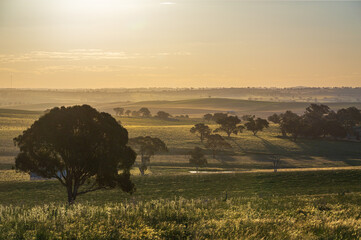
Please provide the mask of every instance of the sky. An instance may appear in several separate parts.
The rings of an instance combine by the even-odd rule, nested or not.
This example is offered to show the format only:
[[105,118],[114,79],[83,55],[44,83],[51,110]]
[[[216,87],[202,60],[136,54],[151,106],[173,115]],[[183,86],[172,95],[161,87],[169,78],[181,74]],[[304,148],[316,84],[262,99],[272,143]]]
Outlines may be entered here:
[[290,87],[298,86],[327,87],[342,86],[361,87],[361,1],[284,1],[187,0],[0,0],[0,88],[121,88],[154,87]]

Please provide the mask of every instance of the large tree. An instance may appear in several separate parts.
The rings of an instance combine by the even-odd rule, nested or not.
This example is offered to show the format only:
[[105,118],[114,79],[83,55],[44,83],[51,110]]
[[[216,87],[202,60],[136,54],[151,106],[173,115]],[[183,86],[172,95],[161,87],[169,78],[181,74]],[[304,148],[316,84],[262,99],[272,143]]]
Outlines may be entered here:
[[190,132],[194,134],[198,133],[199,136],[202,143],[203,143],[204,139],[211,133],[211,129],[206,125],[202,123],[197,123],[199,124],[195,124],[195,126],[190,129]]
[[161,139],[148,136],[142,137],[144,136],[138,136],[140,137],[131,138],[129,141],[129,145],[133,147],[138,153],[141,157],[141,162],[139,166],[139,168],[141,175],[144,175],[146,170],[147,170],[150,163],[150,158],[156,154],[162,152],[167,152],[168,150],[166,145]]
[[236,135],[241,132],[244,128],[244,127],[240,125],[236,125],[242,121],[236,116],[228,116],[217,120],[217,123],[221,126],[214,131],[217,132],[225,132],[229,138],[232,133]]
[[110,114],[102,112],[102,113],[87,105],[79,106],[55,108],[35,121],[30,128],[14,139],[15,144],[21,149],[15,160],[16,168],[24,172],[33,173],[45,178],[56,178],[67,190],[68,200],[69,204],[73,203],[78,195],[97,190],[118,187],[127,192],[133,193],[134,189],[134,185],[130,180],[130,169],[136,159],[136,154],[131,148],[127,146],[128,140],[128,133],[126,129],[119,124]]

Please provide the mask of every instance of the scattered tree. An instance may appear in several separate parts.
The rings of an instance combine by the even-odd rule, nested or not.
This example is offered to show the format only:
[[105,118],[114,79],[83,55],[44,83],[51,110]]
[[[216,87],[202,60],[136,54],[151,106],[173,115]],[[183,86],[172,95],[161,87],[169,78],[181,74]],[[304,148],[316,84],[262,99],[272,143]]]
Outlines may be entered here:
[[125,111],[125,115],[127,115],[129,117],[132,111],[128,109],[128,110]]
[[203,119],[208,122],[210,122],[211,121],[213,117],[212,114],[208,114],[210,113],[206,114],[203,116]]
[[206,125],[202,123],[197,123],[199,124],[195,124],[195,126],[190,129],[190,132],[194,134],[198,133],[201,141],[203,144],[204,139],[211,133],[211,129]]
[[151,113],[149,109],[145,107],[142,108],[138,111],[141,116],[144,117],[151,117]]
[[236,116],[229,116],[220,119],[216,122],[221,126],[214,131],[215,132],[225,132],[229,138],[232,133],[236,135],[242,132],[244,128],[243,126],[236,126],[241,122],[240,119]]
[[280,125],[281,131],[283,131],[292,135],[293,140],[296,141],[298,137],[302,132],[302,131],[304,124],[302,118],[298,115],[294,113],[291,111],[287,111],[282,115],[282,119]]
[[272,157],[271,155],[271,159],[273,166],[274,172],[276,173],[281,163],[281,158],[277,155],[273,155]]
[[142,136],[129,139],[129,145],[135,149],[141,157],[141,162],[139,168],[141,175],[144,175],[146,170],[147,170],[150,165],[150,158],[156,154],[162,152],[167,152],[168,150],[166,145],[163,141],[158,138],[155,138],[148,136],[145,137]]
[[117,123],[115,119],[107,113],[100,113],[95,109],[87,105],[79,106],[55,108],[35,121],[31,127],[26,130],[20,135],[14,139],[14,143],[21,149],[15,160],[16,168],[27,173],[34,173],[44,178],[56,178],[67,189],[68,203],[71,204],[76,200],[77,196],[83,194],[101,189],[107,189],[116,187],[120,187],[123,191],[131,193],[135,190],[134,185],[130,180],[130,169],[134,162],[136,157],[135,153],[130,147],[126,146],[128,139],[128,133],[126,129]]
[[222,119],[227,117],[229,115],[226,113],[214,113],[212,119],[212,120],[216,122]]
[[134,110],[133,112],[132,110],[132,117],[139,117],[140,115],[140,113],[139,112]]
[[207,164],[207,160],[204,155],[202,149],[198,147],[195,147],[190,153],[189,163],[192,165],[196,166],[196,170],[198,173],[198,168],[203,166]]
[[361,114],[360,110],[355,107],[351,107],[344,109],[344,108],[337,111],[337,117],[342,126],[344,127],[347,132],[347,133],[351,134],[353,127],[354,127],[361,122]]
[[211,135],[207,136],[207,140],[204,146],[212,151],[213,158],[215,158],[217,152],[219,151],[223,151],[232,149],[231,145],[220,135],[218,134]]
[[251,119],[255,118],[255,115],[244,115],[241,117],[242,121],[249,121]]
[[282,114],[280,114],[274,113],[274,114],[268,117],[268,121],[272,122],[276,124],[279,124],[281,121]]
[[248,130],[253,132],[253,135],[256,135],[259,131],[263,131],[264,128],[268,128],[269,126],[269,124],[267,120],[260,118],[255,119],[254,115],[253,117],[249,119],[247,123],[244,124],[247,130]]
[[118,108],[115,108],[113,109],[116,115],[116,116],[120,116],[124,114],[124,108],[116,107]]
[[160,118],[161,119],[167,119],[172,116],[168,113],[163,111],[159,111],[159,113],[158,111],[156,117]]

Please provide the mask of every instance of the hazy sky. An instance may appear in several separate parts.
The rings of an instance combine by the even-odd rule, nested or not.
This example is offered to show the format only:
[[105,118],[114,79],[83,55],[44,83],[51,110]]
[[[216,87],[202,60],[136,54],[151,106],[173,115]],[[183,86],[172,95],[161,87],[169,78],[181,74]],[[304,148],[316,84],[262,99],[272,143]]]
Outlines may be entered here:
[[0,0],[0,87],[10,87],[11,74],[13,78],[13,87],[68,88],[148,87],[232,87],[255,86],[277,87],[300,86],[361,86],[361,2],[329,1],[256,1],[218,0],[180,0],[176,1],[144,0]]

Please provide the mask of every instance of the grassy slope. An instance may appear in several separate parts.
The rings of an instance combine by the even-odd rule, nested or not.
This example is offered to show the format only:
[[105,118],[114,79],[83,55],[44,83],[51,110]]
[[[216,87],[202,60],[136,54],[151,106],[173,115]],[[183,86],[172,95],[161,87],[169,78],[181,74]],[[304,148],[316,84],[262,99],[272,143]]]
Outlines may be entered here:
[[[295,112],[303,112],[304,110],[310,103],[298,102],[279,102],[257,101],[252,101],[235,99],[219,98],[202,98],[200,99],[192,99],[173,101],[146,101],[128,104],[120,103],[114,103],[99,105],[99,108],[111,111],[114,107],[118,107],[120,106],[133,109],[137,109],[143,107],[148,107],[155,110],[153,111],[162,110],[167,110],[174,114],[182,114],[186,113],[195,114],[203,114],[207,112],[226,111],[233,111],[243,113],[249,112],[249,113],[265,115],[274,112],[282,112],[287,110],[291,110]],[[346,107],[355,106],[361,109],[361,103],[348,103],[327,103],[330,108],[335,110]]]
[[[271,168],[268,154],[277,154],[281,155],[284,161],[281,167],[323,167],[346,166],[361,165],[360,158],[361,154],[360,143],[325,140],[300,139],[297,143],[285,138],[278,138],[279,132],[277,125],[273,125],[268,129],[254,137],[250,132],[246,132],[228,139],[234,150],[220,154],[215,161],[209,157],[209,168],[234,168],[238,169],[261,168]],[[197,136],[188,131],[193,125],[202,120],[198,119],[185,119],[178,121],[166,121],[152,118],[148,119],[120,117],[116,118],[128,129],[130,137],[149,135],[154,137],[158,137],[165,141],[171,151],[165,155],[173,155],[172,160],[166,156],[159,156],[151,161],[155,164],[165,169],[167,164],[169,169],[180,167],[182,168],[189,167],[184,154],[196,146],[204,147],[200,142]],[[13,162],[13,159],[17,152],[17,148],[13,144],[12,139],[18,135],[29,126],[40,116],[40,113],[18,112],[8,112],[0,112],[0,169],[10,168]],[[209,125],[213,130],[217,127],[213,122]]]
[[[130,196],[118,190],[100,191],[80,196],[77,200],[80,204],[69,208],[64,204],[66,196],[65,190],[56,180],[44,181],[30,181],[28,176],[8,169],[13,163],[13,157],[17,150],[12,145],[11,139],[18,134],[40,116],[40,113],[16,112],[7,112],[0,116],[1,125],[0,136],[0,170],[0,186],[0,238],[9,239],[35,238],[48,239],[64,238],[95,239],[125,238],[132,239],[177,239],[181,238],[214,239],[248,238],[253,239],[321,239],[327,238],[352,239],[361,236],[360,206],[361,196],[361,170],[308,171],[300,172],[215,174],[192,175],[186,172],[194,168],[187,163],[188,159],[182,154],[195,146],[201,146],[198,138],[189,132],[190,127],[200,120],[164,121],[156,119],[118,118],[128,130],[131,136],[148,135],[161,137],[169,145],[171,152],[167,155],[161,155],[152,160],[151,174],[144,177],[132,176],[137,188],[136,194]],[[360,143],[312,140],[304,139],[295,143],[287,139],[278,138],[277,127],[273,125],[266,132],[260,133],[258,137],[246,132],[229,140],[235,149],[235,153],[228,153],[216,159],[209,158],[209,170],[232,169],[268,168],[272,166],[267,156],[270,152],[283,155],[282,167],[312,167],[360,165]],[[223,202],[227,194],[228,200]]]

